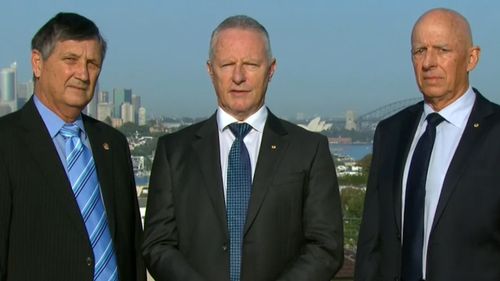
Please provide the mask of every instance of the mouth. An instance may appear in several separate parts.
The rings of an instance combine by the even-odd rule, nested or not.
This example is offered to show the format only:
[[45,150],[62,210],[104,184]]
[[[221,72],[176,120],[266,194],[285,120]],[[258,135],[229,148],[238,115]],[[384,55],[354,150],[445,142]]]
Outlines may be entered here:
[[81,91],[87,91],[88,89],[88,87],[84,86],[79,86],[71,85],[67,87]]
[[442,77],[436,76],[424,76],[423,79],[425,82],[430,83],[435,83],[443,79]]
[[236,96],[242,96],[246,95],[251,92],[248,90],[235,89],[231,89],[229,92],[231,95]]

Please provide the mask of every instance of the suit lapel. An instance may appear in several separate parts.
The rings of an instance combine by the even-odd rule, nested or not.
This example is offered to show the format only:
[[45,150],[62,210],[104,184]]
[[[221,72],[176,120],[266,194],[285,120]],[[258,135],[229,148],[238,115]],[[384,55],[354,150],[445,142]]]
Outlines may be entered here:
[[228,235],[227,230],[227,222],[224,197],[223,191],[222,174],[220,164],[220,154],[218,130],[216,119],[216,115],[214,114],[201,126],[197,133],[192,145],[199,159],[198,163],[202,174],[207,192],[221,224],[221,229],[225,229],[226,236]]
[[[409,109],[409,112],[405,119],[400,123],[401,127],[399,139],[396,145],[396,159],[394,169],[394,173],[393,194],[395,222],[399,230],[401,230],[402,214],[402,191],[404,187],[403,178],[405,165],[414,136],[418,126],[421,115],[423,111],[423,102],[420,102]],[[386,132],[390,134],[392,132]]]
[[113,182],[114,171],[112,163],[114,146],[108,136],[100,127],[96,120],[91,119],[84,115],[82,115],[86,133],[87,133],[92,150],[92,154],[96,167],[98,177],[107,217],[108,223],[112,235],[114,238],[116,227],[116,218],[114,196],[115,192]]
[[287,149],[288,145],[288,137],[286,131],[281,124],[281,121],[269,111],[264,130],[259,152],[252,188],[251,198],[249,204],[244,233],[247,232],[254,220],[258,212],[268,190],[271,185],[274,178],[275,172],[283,155]]
[[53,142],[45,125],[35,106],[33,98],[21,109],[21,116],[20,121],[22,133],[19,134],[19,140],[30,153],[31,157],[38,167],[38,169],[46,182],[47,192],[51,194],[58,200],[63,209],[60,211],[67,215],[74,227],[87,237],[86,231],[72,188]]
[[487,132],[487,126],[483,122],[487,116],[493,113],[493,110],[489,101],[487,101],[475,88],[476,100],[464,131],[446,174],[435,215],[431,231],[435,228],[441,216],[461,177],[465,172],[470,162],[468,160],[478,146],[480,140]]

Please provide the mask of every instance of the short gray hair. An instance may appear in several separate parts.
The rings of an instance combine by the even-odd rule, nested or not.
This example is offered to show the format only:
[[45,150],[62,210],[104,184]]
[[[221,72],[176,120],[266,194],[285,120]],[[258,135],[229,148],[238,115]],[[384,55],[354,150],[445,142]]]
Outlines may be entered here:
[[60,12],[52,18],[40,28],[34,36],[31,42],[31,49],[39,51],[41,54],[43,59],[46,60],[51,54],[55,47],[56,43],[60,41],[71,40],[81,41],[84,40],[94,39],[99,42],[101,49],[101,59],[104,60],[107,44],[103,37],[102,37],[98,28],[95,23],[85,17],[75,13],[68,13]]
[[255,30],[263,35],[265,39],[265,43],[266,53],[269,60],[273,59],[272,58],[272,54],[270,42],[269,35],[265,27],[256,20],[251,17],[244,15],[236,15],[227,18],[218,25],[213,31],[211,35],[210,43],[209,48],[209,60],[212,60],[214,56],[214,46],[216,39],[217,35],[222,31],[228,29],[234,28]]

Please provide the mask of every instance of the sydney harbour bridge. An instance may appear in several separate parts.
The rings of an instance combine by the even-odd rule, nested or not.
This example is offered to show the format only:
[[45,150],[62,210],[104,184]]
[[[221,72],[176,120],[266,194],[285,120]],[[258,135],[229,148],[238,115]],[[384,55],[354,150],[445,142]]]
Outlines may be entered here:
[[396,113],[404,108],[414,104],[422,100],[422,98],[411,98],[408,99],[397,101],[380,107],[359,116],[356,121],[357,121],[358,129],[362,130],[365,129],[374,129],[377,123],[386,118]]

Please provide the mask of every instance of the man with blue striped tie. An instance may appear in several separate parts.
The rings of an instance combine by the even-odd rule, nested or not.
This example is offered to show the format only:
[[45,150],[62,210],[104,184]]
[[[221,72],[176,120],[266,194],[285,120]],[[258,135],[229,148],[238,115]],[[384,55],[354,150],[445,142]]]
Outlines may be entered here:
[[34,82],[34,95],[22,109],[0,119],[0,281],[30,280],[65,281],[128,281],[145,280],[145,269],[139,254],[137,246],[141,238],[141,227],[134,181],[127,141],[123,135],[109,126],[81,113],[93,96],[106,51],[106,42],[102,37],[97,26],[87,18],[73,13],[59,13],[45,24],[35,35],[32,41],[32,63]]

